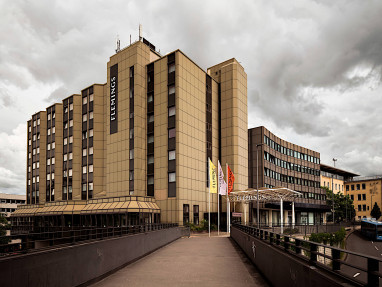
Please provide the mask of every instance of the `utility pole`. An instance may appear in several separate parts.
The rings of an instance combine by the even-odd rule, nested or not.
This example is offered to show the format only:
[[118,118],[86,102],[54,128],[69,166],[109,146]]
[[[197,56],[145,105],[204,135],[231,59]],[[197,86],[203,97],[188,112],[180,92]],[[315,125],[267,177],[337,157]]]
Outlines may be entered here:
[[[332,209],[333,223],[333,225],[335,221],[335,217],[334,202],[334,175],[332,172]],[[334,166],[335,168],[335,162],[338,160],[334,158],[333,159]]]

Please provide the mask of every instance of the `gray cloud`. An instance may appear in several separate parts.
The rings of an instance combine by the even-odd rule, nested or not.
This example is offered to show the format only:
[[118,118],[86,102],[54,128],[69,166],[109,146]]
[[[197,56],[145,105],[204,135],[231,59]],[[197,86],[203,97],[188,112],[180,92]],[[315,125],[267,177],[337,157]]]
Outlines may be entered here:
[[[119,33],[122,47],[128,45],[131,33],[133,41],[137,39],[139,23],[143,24],[144,36],[165,54],[179,48],[204,69],[234,56],[244,67],[248,76],[248,97],[249,127],[264,125],[277,135],[285,139],[321,152],[323,162],[329,163],[333,157],[337,157],[339,167],[367,175],[380,173],[382,117],[377,108],[381,106],[382,40],[380,14],[382,2],[356,0],[343,2],[306,0],[293,3],[278,1],[215,1],[111,1],[105,2],[83,1],[45,1],[33,2],[16,0],[0,3],[0,132],[7,138],[14,136],[14,131],[20,123],[24,124],[32,113],[45,109],[48,102],[52,103],[80,90],[95,82],[102,83],[106,82],[106,63],[114,50],[115,37]],[[19,157],[18,164],[25,165],[25,131],[20,131],[20,146],[18,151],[7,150],[11,158]],[[9,171],[24,178],[25,169],[14,166]],[[5,162],[1,158],[0,167],[8,166],[9,162]]]

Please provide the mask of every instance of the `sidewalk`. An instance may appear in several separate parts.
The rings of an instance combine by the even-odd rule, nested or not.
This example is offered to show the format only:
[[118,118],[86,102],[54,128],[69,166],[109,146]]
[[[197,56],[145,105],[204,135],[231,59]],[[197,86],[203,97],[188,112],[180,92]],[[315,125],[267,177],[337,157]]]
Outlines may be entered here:
[[180,239],[129,265],[93,285],[94,287],[117,286],[218,286],[269,286],[268,284],[258,272],[238,246],[228,236],[228,234],[222,232],[218,237],[217,232],[213,232],[209,238],[208,233],[196,234],[191,234],[191,238],[185,237]]

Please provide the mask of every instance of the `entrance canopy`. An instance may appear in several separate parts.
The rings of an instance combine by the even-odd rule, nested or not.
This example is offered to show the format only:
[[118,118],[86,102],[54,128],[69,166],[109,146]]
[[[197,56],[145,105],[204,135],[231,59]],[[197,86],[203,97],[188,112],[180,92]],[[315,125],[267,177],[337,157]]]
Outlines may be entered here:
[[[293,200],[303,194],[302,193],[283,187],[276,187],[272,188],[259,188],[258,192],[259,196],[258,200],[262,202],[273,202],[282,200],[285,201],[295,201]],[[234,191],[229,194],[229,198],[230,202],[242,202],[257,201],[257,189],[247,189],[243,191]]]

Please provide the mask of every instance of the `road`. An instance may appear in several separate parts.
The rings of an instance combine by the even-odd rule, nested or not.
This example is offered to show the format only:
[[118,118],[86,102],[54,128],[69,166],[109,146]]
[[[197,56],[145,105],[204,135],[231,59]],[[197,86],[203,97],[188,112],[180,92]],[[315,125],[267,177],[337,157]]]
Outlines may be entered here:
[[[347,250],[371,256],[376,257],[382,259],[382,242],[371,241],[365,238],[361,235],[359,231],[354,231],[348,238],[346,244],[346,248]],[[341,271],[348,275],[352,276],[354,278],[363,282],[366,282],[367,276],[365,272],[361,272],[349,266],[341,265]],[[362,257],[357,256],[353,255],[347,255],[346,262],[363,268],[367,268],[367,260]],[[379,271],[382,272],[382,265],[380,262],[380,267]],[[380,286],[382,286],[382,281],[380,278]]]

